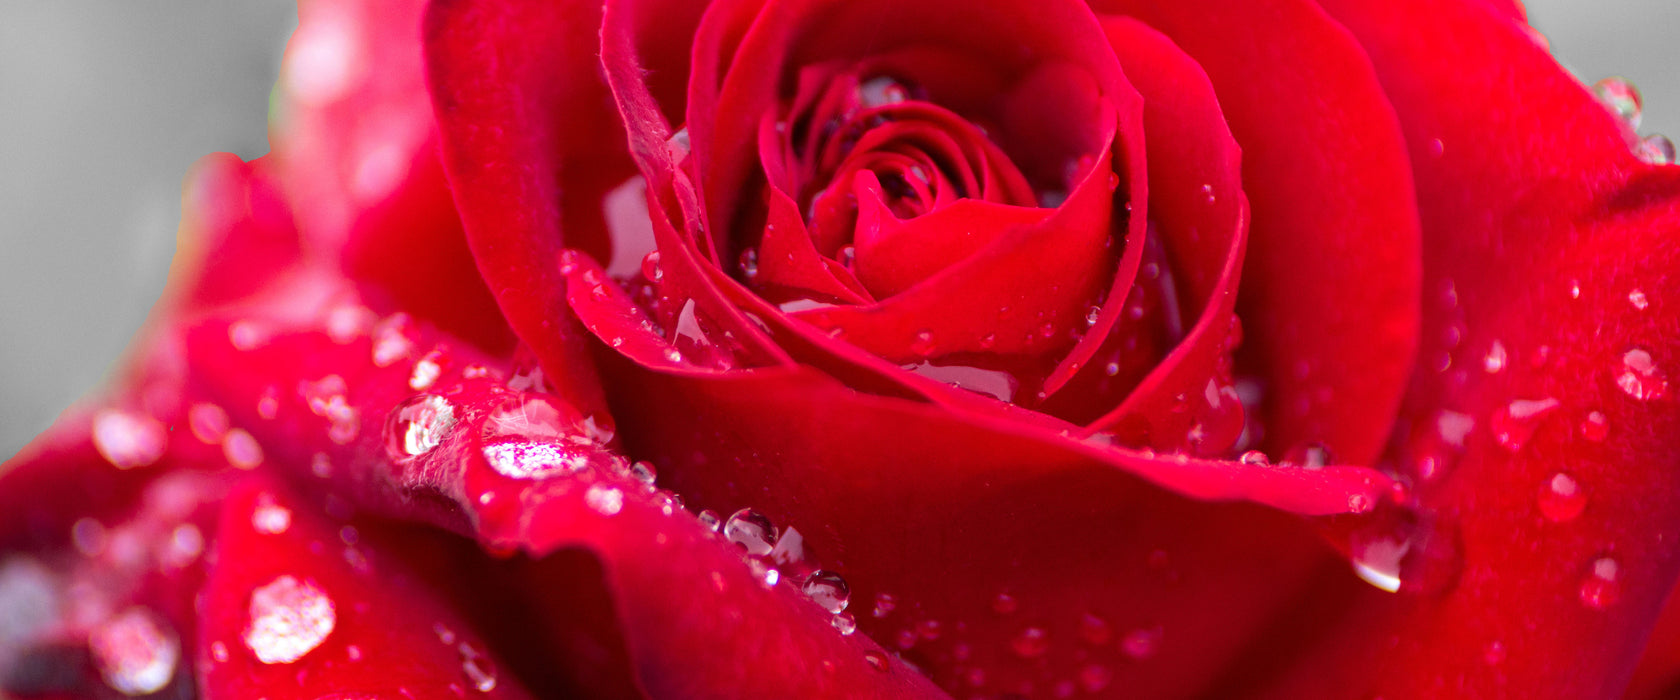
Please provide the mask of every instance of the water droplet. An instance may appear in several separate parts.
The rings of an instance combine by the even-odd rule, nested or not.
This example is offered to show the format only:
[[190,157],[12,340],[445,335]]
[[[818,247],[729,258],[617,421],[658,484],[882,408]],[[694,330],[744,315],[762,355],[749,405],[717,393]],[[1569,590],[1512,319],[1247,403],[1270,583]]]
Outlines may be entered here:
[[1268,456],[1262,451],[1258,450],[1250,450],[1243,453],[1239,459],[1240,463],[1252,466],[1268,466],[1270,463]]
[[1079,636],[1086,642],[1092,645],[1100,646],[1108,643],[1112,637],[1112,627],[1103,619],[1093,614],[1087,613],[1081,617],[1079,628]]
[[162,690],[174,677],[180,654],[179,640],[165,622],[144,608],[130,607],[99,624],[89,633],[88,646],[104,680],[111,687],[129,696],[148,695]]
[[590,486],[585,495],[585,502],[591,509],[604,516],[610,516],[615,515],[621,511],[623,506],[623,494],[619,489],[603,484],[595,484]]
[[1643,291],[1635,289],[1629,293],[1628,298],[1629,303],[1637,310],[1646,310],[1649,306],[1649,300]]
[[278,414],[279,403],[278,394],[278,389],[271,386],[264,390],[257,403],[257,412],[260,417],[267,420],[273,420]]
[[1029,626],[1021,630],[1011,641],[1011,647],[1015,654],[1023,658],[1036,658],[1042,656],[1048,651],[1049,645],[1048,633],[1042,628],[1034,626]]
[[926,619],[917,623],[915,630],[919,637],[924,640],[931,641],[937,640],[942,635],[942,625],[938,620],[932,619]]
[[909,348],[912,353],[919,357],[925,358],[931,356],[934,352],[936,347],[930,330],[921,330],[915,334]]
[[441,347],[433,350],[418,361],[414,366],[408,383],[410,388],[416,391],[424,391],[430,389],[440,377],[449,360],[447,354]]
[[640,268],[644,277],[650,282],[657,283],[661,282],[663,278],[663,271],[660,265],[660,255],[659,251],[655,250],[644,256],[640,264]]
[[1311,442],[1291,449],[1284,457],[1284,464],[1297,466],[1311,470],[1320,469],[1333,463],[1334,456],[1327,446],[1318,442]]
[[92,425],[92,437],[96,450],[110,463],[119,469],[129,469],[148,466],[162,458],[167,446],[166,426],[149,415],[115,409],[104,409],[95,414]]
[[712,532],[718,532],[721,526],[721,519],[716,513],[710,510],[702,510],[696,516],[701,525]]
[[679,129],[670,136],[667,141],[667,147],[674,161],[680,162],[687,157],[691,149],[690,136],[686,126]]
[[991,606],[993,611],[1001,615],[1006,615],[1011,614],[1018,609],[1018,601],[1012,596],[1007,593],[999,593],[993,598]]
[[1676,147],[1669,138],[1661,134],[1653,134],[1642,140],[1638,145],[1636,151],[1640,158],[1648,163],[1655,165],[1668,165],[1676,162]]
[[887,657],[880,652],[872,649],[864,652],[864,658],[869,665],[878,671],[884,672],[890,669]]
[[848,636],[854,633],[857,627],[855,619],[849,614],[843,612],[834,614],[831,618],[831,623],[836,630],[843,636]]
[[1659,369],[1649,352],[1640,348],[1633,348],[1626,351],[1622,356],[1620,372],[1616,378],[1616,385],[1626,394],[1634,399],[1643,401],[1659,399],[1666,395],[1668,385],[1665,374]]
[[1555,410],[1560,406],[1560,402],[1552,397],[1538,400],[1515,400],[1495,410],[1489,420],[1489,429],[1498,444],[1511,452],[1520,451],[1534,435],[1544,417]]
[[1109,377],[1117,376],[1120,369],[1119,362],[1111,361],[1104,365],[1104,374]]
[[1391,507],[1373,517],[1369,524],[1353,533],[1349,541],[1350,555],[1356,575],[1384,591],[1423,594],[1441,593],[1455,585],[1463,565],[1462,546],[1459,533],[1453,521],[1407,508]]
[[462,671],[472,687],[479,692],[487,693],[495,689],[498,684],[497,674],[493,665],[482,653],[466,642],[462,642],[457,648],[462,658]]
[[1504,370],[1508,363],[1508,354],[1501,341],[1493,341],[1487,354],[1484,358],[1483,365],[1484,371],[1490,374],[1496,374]]
[[895,597],[888,593],[878,593],[875,599],[872,614],[876,619],[883,618],[892,613],[896,608],[897,601]]
[[1608,557],[1601,557],[1592,562],[1587,576],[1583,581],[1579,589],[1579,598],[1584,605],[1595,610],[1605,610],[1616,604],[1620,594],[1620,565],[1615,559]]
[[1201,190],[1207,203],[1212,204],[1216,202],[1216,198],[1212,184],[1202,184]]
[[319,646],[333,630],[336,623],[336,611],[332,600],[311,581],[298,579],[289,575],[283,575],[253,591],[249,608],[250,624],[243,633],[243,642],[260,661],[266,664],[293,663]]
[[189,410],[188,417],[189,428],[196,438],[207,444],[220,444],[230,424],[227,412],[217,405],[205,403],[194,404]]
[[1097,306],[1093,306],[1088,311],[1085,317],[1086,325],[1089,327],[1094,327],[1100,321],[1102,309]]
[[760,556],[768,554],[772,551],[778,536],[777,529],[768,517],[750,509],[741,509],[730,516],[723,526],[722,532],[726,539],[742,547],[751,555]]
[[1582,291],[1581,283],[1577,280],[1571,280],[1569,293],[1572,300],[1580,298]]
[[1591,442],[1602,442],[1608,437],[1609,425],[1607,416],[1598,410],[1588,411],[1581,424],[1580,429],[1582,437]]
[[210,644],[210,651],[213,660],[218,663],[226,663],[230,657],[227,646],[223,642],[217,641]]
[[1153,628],[1140,628],[1129,631],[1121,641],[1121,651],[1129,658],[1136,660],[1145,660],[1153,657],[1158,651],[1163,631],[1158,627]]
[[454,405],[439,395],[419,394],[405,401],[394,409],[387,418],[385,431],[387,452],[394,461],[404,462],[429,452],[438,446],[453,428],[456,421]]
[[372,343],[371,350],[373,363],[380,368],[387,367],[411,355],[414,351],[414,337],[417,333],[409,316],[405,313],[396,313],[376,324],[372,331]]
[[819,570],[812,574],[803,587],[803,592],[821,607],[831,613],[841,613],[848,607],[850,595],[849,586],[841,576],[831,571]]
[[1630,129],[1636,130],[1640,124],[1642,113],[1642,101],[1639,91],[1630,83],[1617,75],[1599,80],[1592,89],[1602,104],[1620,119],[1627,123]]
[[233,428],[227,432],[222,443],[224,456],[231,465],[242,470],[254,469],[263,462],[263,451],[261,446],[252,435],[243,429]]
[[864,81],[859,84],[857,90],[857,98],[862,107],[868,108],[900,103],[906,101],[910,95],[909,89],[903,84],[890,76],[878,76]]
[[160,555],[163,564],[170,568],[182,568],[192,563],[203,552],[204,538],[198,527],[191,523],[181,523],[172,530],[166,547]]
[[743,250],[739,257],[738,264],[742,274],[746,280],[750,282],[756,278],[759,272],[758,252],[756,248],[748,248]]
[[498,473],[510,478],[536,480],[584,471],[592,465],[595,454],[592,448],[566,443],[512,439],[484,445],[481,450],[488,464]]
[[1586,495],[1576,480],[1567,473],[1558,472],[1544,482],[1539,493],[1538,506],[1543,515],[1552,522],[1564,522],[1572,520],[1580,515],[1586,503]]
[[1098,664],[1087,664],[1079,670],[1079,685],[1086,693],[1098,693],[1106,689],[1112,681],[1112,672],[1105,666]]
[[657,471],[651,463],[644,461],[637,461],[632,464],[629,469],[630,476],[644,485],[651,486],[655,483],[657,476]]
[[1503,663],[1508,655],[1502,642],[1496,640],[1491,642],[1485,647],[1483,657],[1484,662],[1492,666],[1496,666]]

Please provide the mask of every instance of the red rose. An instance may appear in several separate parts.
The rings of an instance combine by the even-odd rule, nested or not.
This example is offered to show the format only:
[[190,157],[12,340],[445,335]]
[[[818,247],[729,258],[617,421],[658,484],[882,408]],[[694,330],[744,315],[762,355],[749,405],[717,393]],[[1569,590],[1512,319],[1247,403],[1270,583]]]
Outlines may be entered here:
[[[654,697],[1225,696],[1607,696],[1627,689],[1647,635],[1679,639],[1655,614],[1680,572],[1675,400],[1666,373],[1679,360],[1669,233],[1680,175],[1553,61],[1512,4],[1426,0],[1402,7],[1351,0],[1166,3],[908,4],[848,0],[696,3],[434,0],[308,4],[283,73],[274,155],[250,163],[210,158],[188,183],[190,249],[149,335],[115,392],[72,413],[0,472],[0,619],[0,689],[25,698],[192,693],[213,697]],[[1680,664],[1655,644],[1635,691],[1662,691]]]

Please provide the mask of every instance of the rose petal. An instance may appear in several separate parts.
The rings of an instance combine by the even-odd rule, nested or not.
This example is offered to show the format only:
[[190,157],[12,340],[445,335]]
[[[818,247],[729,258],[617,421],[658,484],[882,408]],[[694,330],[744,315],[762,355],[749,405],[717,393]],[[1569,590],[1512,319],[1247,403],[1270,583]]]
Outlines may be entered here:
[[568,312],[556,260],[564,246],[582,247],[605,259],[608,246],[600,201],[607,191],[632,174],[620,140],[606,135],[622,133],[616,117],[604,101],[607,95],[594,66],[601,6],[584,2],[525,4],[463,0],[434,3],[425,20],[426,67],[442,138],[443,163],[477,263],[514,331],[536,352],[563,393],[596,406],[604,400],[579,343],[583,330]]
[[1372,464],[1385,441],[1417,347],[1419,291],[1417,213],[1409,169],[1393,113],[1358,45],[1309,1],[1163,3],[1101,0],[1092,3],[1099,11],[1134,16],[1170,37],[1205,69],[1243,153],[1244,186],[1253,214],[1238,311],[1245,328],[1245,355],[1253,355],[1268,383],[1265,408],[1268,449],[1276,453],[1310,442],[1322,442],[1349,463]]
[[[1361,591],[1350,614],[1334,621],[1309,655],[1276,686],[1284,696],[1333,687],[1340,692],[1425,693],[1612,696],[1623,692],[1642,641],[1680,567],[1671,543],[1680,525],[1672,465],[1679,453],[1673,439],[1680,415],[1671,397],[1652,394],[1679,353],[1671,307],[1652,302],[1643,310],[1627,298],[1636,287],[1651,300],[1675,299],[1673,248],[1663,242],[1679,224],[1674,171],[1638,164],[1623,140],[1621,124],[1506,15],[1481,6],[1431,1],[1402,7],[1328,1],[1323,3],[1366,47],[1400,116],[1415,167],[1425,236],[1425,288],[1442,292],[1424,308],[1425,352],[1403,415],[1428,428],[1419,442],[1406,444],[1402,469],[1414,482],[1422,506],[1461,530],[1464,565],[1458,584],[1442,597],[1395,597]],[[1442,460],[1432,418],[1436,410],[1451,410],[1476,425]],[[1556,408],[1513,427],[1513,402],[1556,400]],[[1453,365],[1445,372],[1431,358],[1445,355]]]
[[531,698],[460,612],[432,592],[398,558],[387,555],[376,539],[364,544],[356,528],[328,517],[282,489],[252,484],[238,489],[223,505],[215,556],[203,595],[196,656],[201,664],[200,681],[209,698],[242,698],[286,690],[302,697],[349,697],[399,695],[406,697],[456,697],[469,691],[486,697]]

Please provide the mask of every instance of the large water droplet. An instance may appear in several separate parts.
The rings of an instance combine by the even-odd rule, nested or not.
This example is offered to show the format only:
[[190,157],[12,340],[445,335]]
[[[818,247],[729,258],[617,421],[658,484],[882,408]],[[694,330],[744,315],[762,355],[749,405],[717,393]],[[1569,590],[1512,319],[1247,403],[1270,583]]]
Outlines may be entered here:
[[1580,515],[1586,503],[1586,496],[1579,483],[1570,474],[1558,472],[1544,482],[1540,490],[1537,504],[1544,517],[1553,522],[1565,522],[1573,519]]
[[1584,605],[1595,610],[1606,610],[1616,603],[1620,595],[1620,563],[1610,557],[1602,557],[1595,560],[1590,564],[1588,574],[1581,584],[1579,590],[1579,598]]
[[1459,533],[1452,521],[1408,508],[1388,507],[1372,517],[1371,522],[1350,536],[1350,555],[1356,574],[1372,585],[1389,592],[1432,594],[1443,592],[1455,585],[1463,566],[1462,546]]
[[741,509],[729,517],[723,526],[722,532],[726,539],[744,548],[749,554],[757,556],[767,555],[773,550],[778,534],[777,529],[768,517],[750,509]]
[[92,425],[92,437],[95,448],[108,462],[119,469],[129,469],[151,465],[162,457],[167,447],[167,436],[165,426],[147,414],[106,408],[95,415]]
[[1659,399],[1666,395],[1668,388],[1666,376],[1656,364],[1649,352],[1640,348],[1633,348],[1626,351],[1621,358],[1621,368],[1615,379],[1617,386],[1627,395],[1637,400],[1645,401]]
[[429,452],[438,446],[453,428],[456,422],[454,406],[445,398],[431,394],[419,394],[407,400],[395,408],[387,418],[385,431],[387,452],[394,461],[404,462]]
[[592,465],[595,454],[593,449],[571,444],[548,441],[530,441],[515,439],[488,444],[482,447],[482,452],[489,465],[498,473],[511,478],[537,480],[565,474],[576,473],[587,469]]
[[253,591],[249,607],[250,623],[243,634],[244,644],[264,664],[293,663],[318,647],[335,628],[336,612],[333,601],[311,581],[298,579],[289,575],[282,575]]
[[848,607],[850,595],[849,586],[841,576],[833,572],[822,570],[818,570],[812,574],[803,586],[803,592],[821,607],[831,613],[840,613]]
[[1559,401],[1550,397],[1537,400],[1515,400],[1495,410],[1490,418],[1489,429],[1498,444],[1510,452],[1516,452],[1522,449],[1536,432],[1542,419],[1561,405]]
[[131,696],[149,695],[163,689],[174,677],[180,654],[179,640],[165,622],[144,608],[131,607],[113,616],[93,629],[88,638],[89,648],[106,683],[118,691]]
[[1614,114],[1627,123],[1630,129],[1638,130],[1642,114],[1642,101],[1639,91],[1630,83],[1617,75],[1600,80],[1594,84],[1593,89],[1600,102]]

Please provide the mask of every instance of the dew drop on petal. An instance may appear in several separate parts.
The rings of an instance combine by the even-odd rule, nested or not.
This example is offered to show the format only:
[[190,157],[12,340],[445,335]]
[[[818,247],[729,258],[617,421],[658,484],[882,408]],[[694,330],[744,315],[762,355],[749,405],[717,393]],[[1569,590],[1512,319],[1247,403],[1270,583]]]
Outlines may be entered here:
[[206,444],[219,444],[230,426],[230,422],[226,411],[214,404],[204,403],[193,404],[188,413],[188,421],[189,427],[194,436]]
[[892,613],[896,608],[897,602],[896,597],[888,593],[879,593],[875,598],[874,604],[871,615],[877,619],[883,618]]
[[1583,438],[1592,442],[1602,442],[1608,437],[1609,423],[1607,416],[1600,411],[1594,410],[1588,412],[1583,419],[1580,427],[1580,431]]
[[1018,602],[1014,597],[1007,593],[999,593],[993,598],[991,606],[993,611],[1001,615],[1006,615],[1011,614],[1018,609]]
[[1637,129],[1641,121],[1642,111],[1642,101],[1639,91],[1630,83],[1620,76],[1612,76],[1598,81],[1593,87],[1593,91],[1601,103],[1614,114],[1628,125],[1630,129]]
[[591,509],[604,516],[610,516],[618,514],[623,508],[623,493],[618,488],[602,484],[592,484],[585,494],[585,502]]
[[411,318],[406,313],[397,313],[377,323],[372,331],[372,360],[375,366],[382,368],[387,367],[413,354],[415,332]]
[[1014,636],[1011,642],[1011,648],[1018,657],[1025,658],[1036,658],[1042,656],[1048,651],[1049,645],[1048,633],[1042,627],[1030,626],[1024,628]]
[[1270,462],[1269,458],[1263,451],[1257,450],[1250,450],[1243,453],[1239,458],[1239,462],[1246,465],[1255,466],[1269,466]]
[[702,510],[695,516],[701,525],[712,532],[718,532],[721,526],[721,519],[716,513],[710,510]]
[[849,586],[841,576],[831,571],[819,570],[812,574],[801,589],[811,600],[830,613],[841,613],[848,607],[850,596]]
[[1497,443],[1508,451],[1515,452],[1520,451],[1534,435],[1545,416],[1558,408],[1561,404],[1557,399],[1549,398],[1534,400],[1514,400],[1496,409],[1490,418],[1489,429]]
[[1659,399],[1666,395],[1668,388],[1666,376],[1657,365],[1649,352],[1641,348],[1633,348],[1626,351],[1621,358],[1621,367],[1615,379],[1616,385],[1627,395],[1637,400],[1646,401]]
[[1667,165],[1676,163],[1676,148],[1673,142],[1663,134],[1653,134],[1639,142],[1636,151],[1640,158],[1646,162],[1655,165]]
[[1452,520],[1406,508],[1392,507],[1379,512],[1366,526],[1354,532],[1349,539],[1350,557],[1356,574],[1368,583],[1384,591],[1427,595],[1441,593],[1455,586],[1463,566],[1463,547],[1459,531]]
[[165,622],[144,608],[131,607],[102,622],[89,633],[88,646],[103,678],[109,686],[129,696],[149,695],[163,689],[174,677],[180,657],[179,640]]
[[1492,342],[1488,353],[1484,356],[1483,363],[1484,371],[1490,374],[1496,374],[1502,372],[1508,364],[1508,353],[1500,341],[1496,340]]
[[253,591],[249,607],[250,623],[243,633],[243,644],[264,664],[293,663],[318,647],[332,632],[337,621],[334,603],[321,589],[308,580],[300,580],[290,575],[282,575]]
[[592,452],[587,448],[575,445],[545,440],[539,441],[529,441],[516,439],[496,442],[484,445],[481,450],[488,464],[498,473],[510,478],[536,480],[583,471],[592,465]]
[[264,457],[262,447],[253,436],[243,429],[233,428],[227,432],[222,443],[224,456],[230,464],[239,469],[246,470],[254,469],[262,463]]
[[95,448],[108,462],[119,469],[129,469],[151,465],[162,457],[167,447],[167,437],[165,425],[150,416],[140,413],[114,409],[104,409],[95,414],[92,425],[92,437]]
[[1163,631],[1158,627],[1153,628],[1142,628],[1131,630],[1121,639],[1121,651],[1129,658],[1136,660],[1144,660],[1154,657],[1158,651]]
[[722,532],[726,539],[744,548],[748,554],[759,556],[767,555],[772,551],[778,536],[777,529],[767,516],[750,509],[741,509],[729,517],[723,526]]
[[230,658],[230,654],[226,644],[220,641],[211,642],[210,648],[211,656],[214,661],[218,663],[226,663]]
[[1601,557],[1591,563],[1586,577],[1582,582],[1579,589],[1579,598],[1584,605],[1595,610],[1605,610],[1616,604],[1620,594],[1620,563],[1609,557]]
[[1544,517],[1553,522],[1564,522],[1572,520],[1581,514],[1586,504],[1586,496],[1577,480],[1567,473],[1558,472],[1546,480],[1540,490],[1537,504]]
[[1335,458],[1327,446],[1317,442],[1311,442],[1291,449],[1286,454],[1283,461],[1285,464],[1298,466],[1310,470],[1320,469],[1333,463]]
[[447,357],[444,351],[440,348],[431,351],[414,364],[408,384],[411,389],[417,391],[424,391],[430,389],[440,377],[447,362]]
[[394,461],[404,462],[429,452],[440,444],[456,424],[455,407],[445,398],[431,394],[419,394],[398,405],[388,416],[385,429],[387,452]]
[[471,686],[480,693],[487,693],[497,688],[498,682],[496,670],[489,660],[479,651],[467,642],[463,642],[457,647],[462,659],[462,671]]
[[265,534],[282,534],[289,529],[292,518],[292,512],[286,507],[274,502],[272,498],[265,494],[257,499],[255,507],[252,512],[252,526],[257,532]]
[[1650,303],[1648,298],[1642,290],[1634,289],[1628,295],[1628,302],[1637,310],[1644,310],[1648,308]]
[[927,357],[932,356],[936,348],[934,340],[930,331],[926,330],[921,330],[916,333],[912,340],[909,348],[912,353],[919,357]]
[[856,630],[857,625],[855,619],[849,614],[843,612],[834,614],[831,618],[831,624],[841,635],[846,636],[853,634]]
[[630,476],[640,483],[651,487],[655,482],[657,478],[657,471],[651,463],[644,461],[638,461],[631,464],[629,471]]

